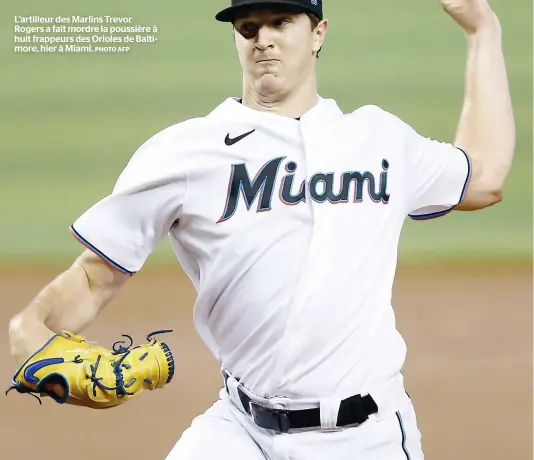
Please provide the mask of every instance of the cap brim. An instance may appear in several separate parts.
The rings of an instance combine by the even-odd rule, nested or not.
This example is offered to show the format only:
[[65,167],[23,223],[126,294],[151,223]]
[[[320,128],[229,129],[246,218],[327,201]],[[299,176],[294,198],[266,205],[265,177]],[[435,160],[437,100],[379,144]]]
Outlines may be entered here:
[[260,8],[279,7],[295,8],[296,10],[309,11],[313,13],[315,11],[306,9],[299,1],[283,0],[259,1],[255,0],[251,0],[240,3],[238,6],[229,7],[216,14],[215,19],[221,22],[233,22],[237,11],[243,9],[252,8],[256,9]]

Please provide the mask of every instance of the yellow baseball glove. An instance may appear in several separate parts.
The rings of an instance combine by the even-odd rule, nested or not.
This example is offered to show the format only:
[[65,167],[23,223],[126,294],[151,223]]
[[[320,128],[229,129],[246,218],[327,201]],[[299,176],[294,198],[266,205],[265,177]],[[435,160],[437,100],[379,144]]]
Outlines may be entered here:
[[[145,390],[153,390],[162,387],[171,381],[174,373],[174,361],[171,351],[165,343],[156,341],[154,335],[171,331],[164,330],[153,332],[146,337],[148,343],[133,347],[133,339],[128,335],[122,335],[131,342],[125,347],[125,341],[117,341],[110,350],[100,346],[88,343],[84,337],[67,331],[55,335],[26,361],[16,373],[11,386],[6,393],[14,389],[21,393],[38,394],[51,397],[57,402],[93,408],[108,408],[122,404]],[[50,390],[51,386],[61,384],[64,394]]]

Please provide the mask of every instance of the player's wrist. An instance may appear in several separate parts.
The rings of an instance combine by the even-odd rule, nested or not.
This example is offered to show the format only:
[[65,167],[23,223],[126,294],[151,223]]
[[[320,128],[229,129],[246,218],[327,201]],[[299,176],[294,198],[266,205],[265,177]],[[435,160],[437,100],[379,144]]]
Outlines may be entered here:
[[10,352],[17,365],[22,365],[31,355],[48,341],[55,334],[49,330],[39,318],[33,314],[29,313],[21,313],[12,318],[9,325],[9,336]]
[[497,16],[494,12],[490,12],[482,18],[480,19],[476,28],[472,30],[465,30],[466,35],[470,38],[497,37],[500,37],[501,33],[501,25],[499,20]]

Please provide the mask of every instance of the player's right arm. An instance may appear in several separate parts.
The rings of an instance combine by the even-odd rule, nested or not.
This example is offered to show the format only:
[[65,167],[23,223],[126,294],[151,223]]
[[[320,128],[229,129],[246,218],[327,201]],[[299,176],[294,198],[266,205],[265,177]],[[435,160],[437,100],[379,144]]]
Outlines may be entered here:
[[13,317],[9,326],[10,351],[19,367],[22,363],[54,335],[62,330],[67,330],[77,333],[81,331],[93,321],[101,310],[111,301],[131,276],[121,272],[110,265],[90,250],[86,250],[78,257],[70,267],[45,286],[31,302],[20,312]]

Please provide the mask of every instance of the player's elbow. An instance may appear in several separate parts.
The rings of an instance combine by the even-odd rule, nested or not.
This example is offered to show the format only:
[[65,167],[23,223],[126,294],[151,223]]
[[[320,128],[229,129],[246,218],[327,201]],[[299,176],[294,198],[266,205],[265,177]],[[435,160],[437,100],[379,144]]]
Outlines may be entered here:
[[495,205],[502,201],[503,197],[503,191],[501,187],[493,187],[489,186],[485,187],[478,184],[470,184],[463,199],[455,208],[456,210],[465,211],[472,211],[486,208]]
[[503,200],[503,190],[504,189],[500,188],[491,192],[489,199],[490,203],[490,206],[493,205],[497,204]]
[[496,180],[481,181],[481,184],[479,184],[479,194],[483,197],[483,201],[486,203],[486,207],[494,205],[502,201],[503,197],[503,185],[504,187],[503,181],[495,179]]
[[484,207],[492,206],[502,201],[503,195],[505,176],[500,175],[482,175],[476,184],[477,188],[477,192],[480,197],[480,201],[484,202]]
[[485,193],[485,196],[483,202],[483,206],[480,207],[480,209],[490,207],[495,205],[502,201],[503,197],[503,193],[501,189],[497,189],[493,190],[490,190]]
[[509,168],[503,167],[493,167],[475,159],[477,158],[472,158],[471,166],[472,168],[471,175],[463,199],[455,208],[459,210],[476,210],[485,208],[496,205],[502,201],[505,182]]

